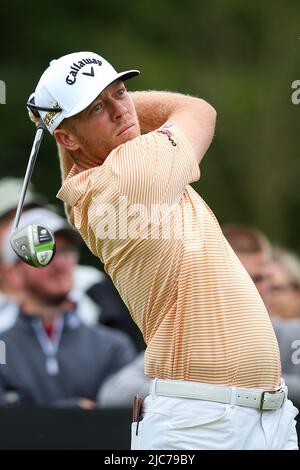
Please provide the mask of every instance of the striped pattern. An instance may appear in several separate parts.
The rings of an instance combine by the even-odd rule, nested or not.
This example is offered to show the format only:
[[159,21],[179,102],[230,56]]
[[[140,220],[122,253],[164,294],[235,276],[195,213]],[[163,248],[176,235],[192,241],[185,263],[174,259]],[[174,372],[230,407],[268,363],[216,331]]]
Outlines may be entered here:
[[[116,148],[101,166],[78,174],[73,167],[57,197],[74,207],[74,222],[93,253],[100,258],[129,309],[134,320],[142,331],[147,344],[145,369],[148,376],[169,379],[187,380],[244,387],[275,389],[278,385],[281,373],[278,346],[268,314],[260,297],[249,276],[224,237],[215,216],[203,200],[188,184],[200,177],[199,169],[191,145],[180,129],[172,127],[172,135],[177,145],[173,146],[167,136],[157,131],[141,136]],[[150,216],[154,204],[164,204],[154,220]],[[104,221],[110,229],[108,237],[103,234]],[[143,212],[131,206],[137,203],[143,204]],[[124,230],[124,219],[132,232]]]

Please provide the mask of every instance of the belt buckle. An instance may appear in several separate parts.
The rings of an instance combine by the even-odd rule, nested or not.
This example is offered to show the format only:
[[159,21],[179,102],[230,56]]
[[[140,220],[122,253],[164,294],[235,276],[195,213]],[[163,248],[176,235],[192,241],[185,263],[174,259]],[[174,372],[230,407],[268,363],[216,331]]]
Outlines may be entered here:
[[259,409],[261,411],[263,411],[263,406],[265,399],[265,393],[268,391],[263,391],[262,393]]
[[287,394],[286,391],[285,387],[281,387],[281,388],[276,390],[270,391],[263,391],[262,393],[260,405],[259,409],[260,411],[264,411],[264,409],[265,395],[266,393],[271,394],[277,394],[279,393],[284,395],[283,401],[282,402],[280,406],[280,408],[283,404]]

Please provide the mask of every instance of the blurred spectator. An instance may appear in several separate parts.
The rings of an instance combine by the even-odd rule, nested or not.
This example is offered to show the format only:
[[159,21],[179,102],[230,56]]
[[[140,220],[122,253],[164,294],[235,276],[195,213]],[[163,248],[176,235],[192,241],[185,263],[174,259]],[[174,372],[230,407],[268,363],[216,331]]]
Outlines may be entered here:
[[280,351],[281,361],[283,374],[282,375],[288,387],[289,397],[297,408],[300,409],[300,319],[295,319],[283,320],[275,318],[272,321],[278,342]]
[[272,256],[271,271],[272,278],[269,305],[272,317],[276,317],[284,319],[300,318],[300,260],[297,255],[287,250],[280,248],[274,248]]
[[[78,308],[77,314],[83,322],[88,325],[95,325],[99,323],[121,330],[130,335],[136,346],[140,350],[144,348],[144,343],[140,331],[132,320],[126,307],[109,277],[99,270],[90,266],[77,265],[75,270],[74,285],[71,294],[72,298],[76,301]],[[0,180],[0,245],[3,234],[14,218],[23,183],[23,179],[8,177]],[[7,282],[5,277],[1,273],[3,269],[0,256],[0,332],[4,331],[13,325],[16,319],[18,311],[18,307],[13,299],[17,293],[13,291],[13,287]],[[26,195],[24,211],[30,208],[46,206],[46,199],[35,191],[32,185],[30,185]]]
[[[20,178],[7,177],[0,180],[0,244],[2,239],[2,238],[15,214],[16,209],[23,184],[23,180]],[[0,257],[0,332],[3,331],[13,325],[17,316],[18,308],[16,304],[9,295],[13,295],[12,286],[6,283],[5,276],[2,275],[1,255]],[[27,191],[24,207],[25,210],[31,208],[37,207],[45,203],[45,198],[34,191],[34,190],[31,184]]]
[[270,289],[271,278],[270,266],[272,251],[271,244],[265,235],[261,231],[254,227],[248,225],[235,223],[236,224],[226,224],[222,226],[222,230],[227,240],[237,255],[252,279],[256,287],[268,308]]
[[144,352],[141,352],[134,361],[124,367],[112,376],[108,378],[100,389],[98,395],[98,402],[101,407],[132,407],[133,397],[137,394],[144,399],[149,393],[150,379],[144,374]]
[[135,358],[135,348],[129,337],[123,333],[103,326],[91,327],[82,324],[78,317],[76,303],[69,297],[73,284],[73,277],[78,257],[78,249],[81,240],[79,234],[68,225],[65,220],[49,210],[39,208],[29,210],[22,215],[20,226],[38,223],[44,224],[55,233],[57,248],[53,261],[45,268],[37,269],[20,261],[10,247],[8,230],[3,242],[2,256],[5,275],[17,294],[20,311],[16,323],[7,331],[1,334],[0,339],[6,343],[7,364],[0,367],[0,404],[7,404],[7,392],[13,392],[21,404],[50,405],[75,405],[87,408],[94,407],[98,391],[104,380]]
[[[23,184],[23,179],[19,178],[10,177],[6,177],[0,180],[0,222],[2,223],[6,218],[10,218],[11,213],[14,215],[16,209]],[[46,203],[45,197],[36,192],[31,184],[30,184],[26,194],[24,207],[31,208],[38,207]]]

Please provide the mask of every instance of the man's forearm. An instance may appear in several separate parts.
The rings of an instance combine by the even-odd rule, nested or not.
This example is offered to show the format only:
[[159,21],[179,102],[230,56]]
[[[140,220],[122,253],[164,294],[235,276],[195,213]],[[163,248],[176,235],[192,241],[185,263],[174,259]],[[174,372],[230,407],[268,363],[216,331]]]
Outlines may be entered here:
[[141,128],[148,131],[151,131],[156,129],[163,125],[174,112],[178,110],[191,105],[197,102],[198,105],[202,103],[204,111],[208,105],[205,101],[198,98],[178,93],[154,91],[137,91],[135,92],[129,92],[132,98],[137,112]]

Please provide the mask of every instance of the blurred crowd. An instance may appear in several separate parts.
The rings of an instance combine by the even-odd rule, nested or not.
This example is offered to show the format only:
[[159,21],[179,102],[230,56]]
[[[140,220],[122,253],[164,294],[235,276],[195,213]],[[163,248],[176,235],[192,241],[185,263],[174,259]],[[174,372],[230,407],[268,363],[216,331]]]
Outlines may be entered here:
[[[50,228],[55,235],[57,247],[54,259],[46,268],[38,269],[21,262],[10,248],[9,238],[23,181],[16,178],[0,179],[0,340],[6,344],[6,365],[0,365],[0,406],[38,405],[49,406],[69,406],[85,408],[131,406],[134,394],[145,396],[148,392],[148,380],[144,374],[144,344],[138,329],[132,321],[126,308],[109,278],[99,269],[79,264],[80,250],[85,249],[77,232],[32,187],[28,190],[20,226],[40,223]],[[296,254],[285,248],[272,245],[265,234],[255,227],[235,223],[222,226],[224,235],[255,284],[268,310],[278,341],[282,364],[282,375],[289,389],[289,396],[296,406],[300,409],[300,259]]]
[[139,350],[143,349],[144,345],[139,331],[131,319],[127,309],[109,278],[99,269],[79,263],[80,251],[84,249],[80,235],[32,187],[28,190],[19,227],[38,224],[45,225],[55,234],[56,252],[53,261],[46,267],[39,269],[22,262],[10,247],[10,236],[23,181],[12,177],[0,180],[0,340],[5,346],[6,363],[0,365],[0,406],[14,406],[25,405],[78,407],[91,409],[98,406],[98,393],[105,381],[134,360]]

